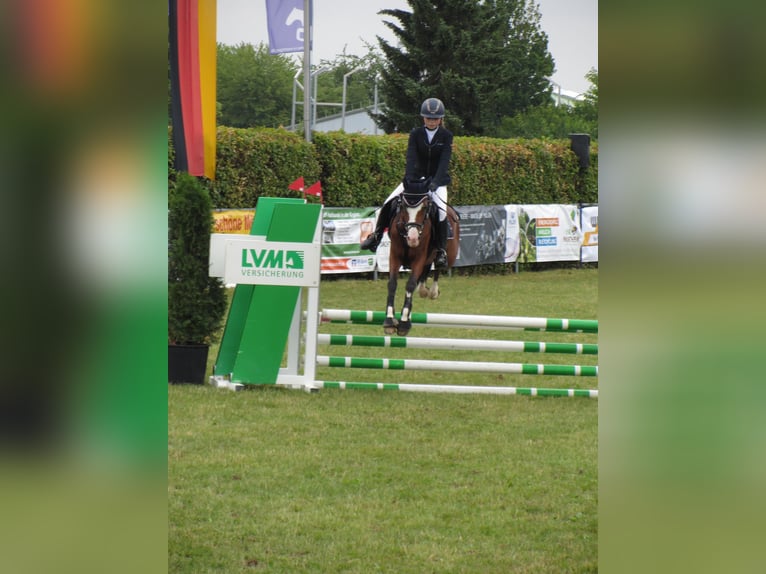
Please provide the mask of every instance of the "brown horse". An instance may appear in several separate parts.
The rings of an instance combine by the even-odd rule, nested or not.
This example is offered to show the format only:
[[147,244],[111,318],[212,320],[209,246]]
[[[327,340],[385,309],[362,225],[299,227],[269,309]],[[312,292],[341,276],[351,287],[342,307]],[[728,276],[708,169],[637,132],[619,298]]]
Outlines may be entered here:
[[[432,239],[434,222],[438,215],[435,211],[437,208],[428,194],[411,194],[404,192],[398,200],[394,215],[389,226],[390,246],[388,292],[384,332],[389,335],[396,333],[401,336],[407,335],[411,328],[412,296],[417,288],[421,297],[429,297],[435,300],[439,295],[438,280],[440,272],[438,268],[434,269],[433,284],[429,289],[426,285],[432,264],[436,256],[436,248]],[[447,252],[448,268],[452,267],[458,254],[459,236],[459,216],[452,207],[448,205],[448,217],[452,230],[452,234],[447,243]],[[400,267],[409,268],[411,273],[407,281],[404,302],[399,320],[395,319],[394,307]]]

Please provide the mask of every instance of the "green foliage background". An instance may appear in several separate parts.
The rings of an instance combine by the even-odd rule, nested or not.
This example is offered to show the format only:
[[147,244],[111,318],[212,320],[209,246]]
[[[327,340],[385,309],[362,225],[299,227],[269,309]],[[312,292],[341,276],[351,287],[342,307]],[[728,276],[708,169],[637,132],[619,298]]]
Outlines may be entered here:
[[[314,134],[312,143],[307,142],[298,134],[284,130],[263,128],[252,129],[219,127],[217,135],[216,180],[206,181],[214,208],[253,208],[259,196],[280,197],[295,197],[296,193],[287,186],[298,177],[304,177],[307,186],[321,180],[325,206],[330,207],[367,207],[380,204],[400,181],[404,173],[407,136],[403,134],[372,136],[335,132]],[[568,139],[498,139],[479,137],[454,137],[450,202],[455,205],[533,204],[598,202],[598,143],[591,142],[591,167],[583,172]],[[169,167],[174,152],[169,132]],[[169,168],[169,179],[176,177]]]

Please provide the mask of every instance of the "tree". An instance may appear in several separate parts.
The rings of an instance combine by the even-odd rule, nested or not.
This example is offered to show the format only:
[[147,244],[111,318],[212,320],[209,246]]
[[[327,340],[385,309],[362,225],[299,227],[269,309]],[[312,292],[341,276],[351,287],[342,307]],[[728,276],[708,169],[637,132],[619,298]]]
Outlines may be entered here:
[[563,105],[555,106],[551,100],[540,106],[532,107],[512,117],[506,117],[501,120],[491,135],[507,138],[515,137],[530,138],[565,138],[572,133],[589,133],[593,139],[598,139],[598,72],[592,68],[585,77],[591,82],[591,87],[584,95],[584,99],[576,102],[573,106]]
[[233,127],[244,127],[289,125],[291,119],[293,79],[298,69],[297,65],[287,56],[270,54],[267,46],[262,43],[255,47],[250,44],[242,43],[236,46],[218,44],[217,55],[217,100],[220,106],[219,124]]
[[532,107],[512,117],[504,117],[498,124],[493,132],[493,137],[510,138],[549,138],[560,139],[567,138],[570,133],[588,133],[592,135],[592,123],[587,121],[577,114],[574,108],[566,105],[556,106],[551,102],[544,105]]
[[575,109],[579,115],[587,121],[598,122],[598,71],[592,68],[584,77],[591,83],[589,89],[585,92],[583,101],[578,101],[575,105]]
[[199,179],[181,171],[177,175],[176,186],[170,192],[168,202],[168,336],[170,344],[209,344],[221,325],[227,304],[224,284],[217,278],[209,276],[209,249],[211,229],[213,225],[212,204],[209,193]]
[[387,132],[407,131],[417,124],[420,103],[428,97],[437,97],[443,100],[447,109],[447,123],[457,135],[485,135],[502,117],[513,116],[529,107],[542,104],[550,98],[551,88],[548,78],[554,71],[554,62],[547,48],[548,37],[540,28],[540,13],[532,0],[407,0],[413,11],[386,9],[378,13],[399,20],[399,25],[389,21],[384,22],[395,34],[402,47],[395,47],[378,36],[385,61],[381,74],[381,97],[387,108],[376,117],[377,124]]

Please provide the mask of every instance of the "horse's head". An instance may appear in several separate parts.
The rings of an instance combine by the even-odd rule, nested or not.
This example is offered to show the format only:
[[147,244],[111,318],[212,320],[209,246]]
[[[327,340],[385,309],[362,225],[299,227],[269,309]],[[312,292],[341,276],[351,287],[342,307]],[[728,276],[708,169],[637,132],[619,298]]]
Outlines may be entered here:
[[409,248],[414,249],[420,246],[424,230],[428,219],[428,215],[431,204],[431,198],[426,194],[409,194],[406,192],[402,194],[402,203],[400,209],[400,213],[397,219],[397,229],[399,233],[406,241]]

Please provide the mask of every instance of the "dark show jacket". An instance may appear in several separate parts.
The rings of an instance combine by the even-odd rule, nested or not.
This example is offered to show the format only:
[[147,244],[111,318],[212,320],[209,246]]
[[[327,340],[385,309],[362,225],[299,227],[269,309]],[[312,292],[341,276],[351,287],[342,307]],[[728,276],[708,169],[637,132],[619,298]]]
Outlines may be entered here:
[[429,144],[425,126],[415,128],[410,132],[406,157],[405,177],[409,180],[416,180],[431,177],[437,188],[451,183],[451,178],[449,174],[449,167],[453,138],[453,133],[440,125]]

